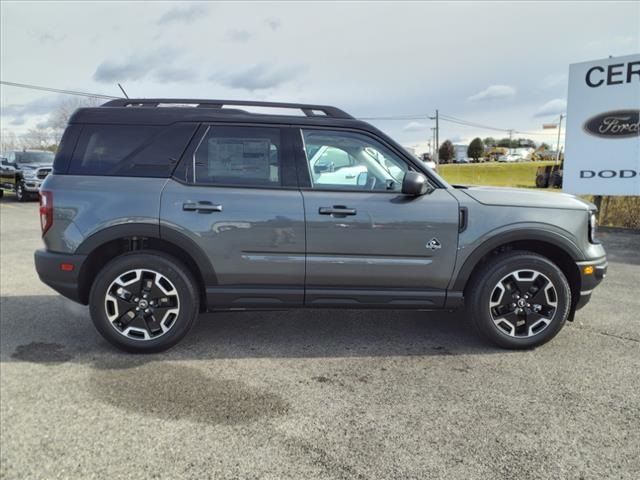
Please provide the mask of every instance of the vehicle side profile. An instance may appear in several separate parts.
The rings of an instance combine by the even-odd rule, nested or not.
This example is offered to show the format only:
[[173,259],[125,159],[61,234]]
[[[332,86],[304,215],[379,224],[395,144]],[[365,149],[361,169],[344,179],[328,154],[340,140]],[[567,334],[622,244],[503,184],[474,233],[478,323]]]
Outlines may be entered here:
[[35,150],[15,150],[4,153],[0,161],[0,197],[4,195],[4,190],[13,191],[18,201],[24,201],[37,198],[40,186],[52,169],[54,155],[51,151]]
[[571,195],[502,188],[453,186],[375,127],[331,106],[260,102],[177,99],[123,99],[76,111],[69,121],[52,169],[41,189],[40,215],[45,248],[35,252],[36,269],[42,281],[73,301],[89,305],[93,324],[108,341],[129,352],[156,352],[171,347],[187,334],[200,312],[233,309],[332,308],[448,310],[462,308],[484,336],[502,348],[533,348],[553,338],[587,301],[608,270],[605,251],[596,238],[595,207]]

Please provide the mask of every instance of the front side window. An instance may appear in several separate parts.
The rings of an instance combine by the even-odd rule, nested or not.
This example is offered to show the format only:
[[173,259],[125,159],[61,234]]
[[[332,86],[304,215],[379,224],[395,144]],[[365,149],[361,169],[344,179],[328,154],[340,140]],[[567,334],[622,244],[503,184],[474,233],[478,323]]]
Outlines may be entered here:
[[310,130],[304,129],[302,133],[312,186],[318,189],[332,189],[386,191],[394,192],[401,191],[403,178],[408,168],[407,163],[382,144],[367,136],[359,133],[321,130]]
[[192,174],[193,183],[199,184],[220,185],[256,186],[276,187],[281,185],[281,149],[280,128],[217,126],[211,126],[200,143],[193,157]]

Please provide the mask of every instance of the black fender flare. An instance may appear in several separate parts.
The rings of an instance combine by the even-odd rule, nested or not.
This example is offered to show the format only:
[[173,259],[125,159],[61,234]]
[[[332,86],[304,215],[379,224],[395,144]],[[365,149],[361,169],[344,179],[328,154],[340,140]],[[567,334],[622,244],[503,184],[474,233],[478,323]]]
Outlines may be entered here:
[[196,242],[180,231],[170,226],[153,223],[124,223],[102,229],[85,238],[77,248],[75,253],[88,256],[99,247],[109,242],[123,238],[142,237],[161,240],[172,244],[182,250],[192,258],[201,275],[205,285],[214,285],[218,283],[215,271],[208,257]]
[[535,241],[544,242],[562,250],[575,261],[582,260],[583,254],[577,244],[563,233],[561,229],[548,225],[543,227],[528,227],[524,228],[511,226],[509,230],[500,229],[488,233],[478,246],[474,247],[472,253],[467,256],[464,262],[452,279],[451,290],[462,292],[477,265],[486,255],[504,245],[519,241]]

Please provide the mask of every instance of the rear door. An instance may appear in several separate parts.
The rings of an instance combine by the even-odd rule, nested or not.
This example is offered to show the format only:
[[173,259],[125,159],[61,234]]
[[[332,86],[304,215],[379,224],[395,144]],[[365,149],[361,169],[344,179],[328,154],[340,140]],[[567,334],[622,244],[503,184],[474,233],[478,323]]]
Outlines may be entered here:
[[334,305],[438,308],[444,305],[447,285],[451,277],[456,257],[459,215],[457,201],[446,189],[438,188],[426,195],[414,197],[401,194],[402,180],[406,171],[415,168],[402,156],[369,135],[352,131],[305,129],[300,131],[304,152],[300,153],[305,163],[298,168],[307,172],[310,187],[303,189],[307,233],[306,303],[310,305]]
[[305,237],[303,199],[297,185],[291,142],[287,131],[277,126],[211,124],[203,126],[184,155],[174,177],[167,182],[161,201],[161,235],[165,237],[186,236],[191,244],[201,252],[209,265],[201,265],[201,269],[214,271],[206,286],[208,304],[213,307],[232,307],[236,305],[269,306],[302,305],[304,293],[305,256]]

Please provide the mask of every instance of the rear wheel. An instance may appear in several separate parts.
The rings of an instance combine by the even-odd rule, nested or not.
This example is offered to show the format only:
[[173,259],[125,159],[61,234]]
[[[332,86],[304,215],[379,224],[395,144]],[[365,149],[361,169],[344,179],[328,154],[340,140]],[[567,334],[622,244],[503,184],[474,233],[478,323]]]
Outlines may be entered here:
[[156,252],[133,252],[116,258],[106,265],[96,278],[90,293],[90,307],[92,319],[99,332],[111,343],[124,350],[132,352],[157,352],[170,348],[183,338],[193,325],[198,314],[199,299],[198,290],[190,272],[181,262],[169,256]]
[[531,252],[517,251],[502,254],[487,262],[473,277],[467,290],[467,309],[480,333],[497,345],[505,348],[520,349],[532,348],[541,345],[553,338],[561,329],[565,323],[569,314],[571,305],[571,290],[564,274],[556,265],[543,256]]

